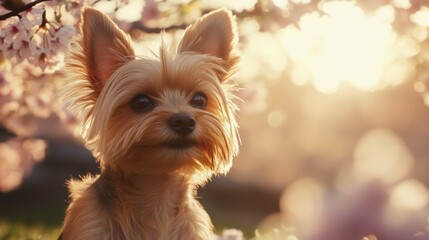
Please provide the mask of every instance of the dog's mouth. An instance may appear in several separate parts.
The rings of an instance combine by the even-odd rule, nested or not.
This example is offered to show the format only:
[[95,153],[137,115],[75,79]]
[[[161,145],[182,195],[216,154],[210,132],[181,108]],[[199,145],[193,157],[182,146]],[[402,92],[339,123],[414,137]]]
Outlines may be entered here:
[[192,147],[196,145],[197,143],[194,141],[186,139],[179,139],[181,140],[176,140],[167,142],[163,144],[164,147],[172,149],[179,149],[177,150],[187,149]]

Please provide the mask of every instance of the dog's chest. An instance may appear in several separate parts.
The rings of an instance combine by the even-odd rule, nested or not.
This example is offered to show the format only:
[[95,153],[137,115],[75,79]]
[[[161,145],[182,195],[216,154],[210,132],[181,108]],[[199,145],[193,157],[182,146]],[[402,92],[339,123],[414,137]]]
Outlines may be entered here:
[[126,188],[119,188],[123,190],[111,194],[111,201],[106,201],[101,195],[102,191],[96,191],[101,205],[106,206],[102,209],[107,217],[104,225],[110,228],[107,232],[112,233],[112,238],[135,239],[158,239],[162,240],[201,239],[211,239],[212,227],[209,217],[197,200],[195,200],[192,191],[185,190],[178,185],[166,184],[167,187],[158,186],[156,191],[147,189],[136,194],[132,194],[125,192]]
[[[207,239],[211,238],[212,226],[207,214],[198,203],[194,204],[191,199],[191,204],[189,205],[178,207],[173,207],[165,206],[164,203],[160,202],[149,211],[143,211],[140,209],[129,215],[132,219],[118,221],[116,224],[108,224],[111,226],[118,225],[122,225],[121,228],[125,239],[152,239],[169,240],[202,239]],[[121,218],[111,218],[115,221]],[[128,222],[132,224],[124,224]]]

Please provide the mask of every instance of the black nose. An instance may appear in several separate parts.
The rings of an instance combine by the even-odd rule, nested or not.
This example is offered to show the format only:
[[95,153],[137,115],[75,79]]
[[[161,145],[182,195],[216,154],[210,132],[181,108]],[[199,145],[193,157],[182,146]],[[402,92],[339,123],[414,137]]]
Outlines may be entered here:
[[183,136],[187,135],[193,132],[195,128],[196,124],[194,119],[188,115],[186,114],[177,114],[170,118],[167,122],[169,127],[175,132]]

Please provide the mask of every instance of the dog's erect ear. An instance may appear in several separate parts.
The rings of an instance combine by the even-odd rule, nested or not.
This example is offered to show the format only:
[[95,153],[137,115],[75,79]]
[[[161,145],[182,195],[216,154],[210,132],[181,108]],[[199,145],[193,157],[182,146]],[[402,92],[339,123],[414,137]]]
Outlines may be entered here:
[[238,40],[236,23],[235,18],[230,11],[223,9],[218,9],[220,10],[213,11],[203,16],[185,30],[185,34],[178,47],[178,52],[195,52],[203,54],[209,54],[222,59],[226,61],[227,68],[230,68],[237,62],[238,58],[233,52],[236,46]]
[[109,79],[113,72],[134,57],[134,50],[130,42],[128,35],[123,32],[116,24],[105,15],[97,10],[90,8],[86,8],[83,13],[83,22],[81,29],[82,38],[80,42],[83,51],[84,63],[86,67],[87,75],[94,89],[95,93],[99,93],[107,80]]

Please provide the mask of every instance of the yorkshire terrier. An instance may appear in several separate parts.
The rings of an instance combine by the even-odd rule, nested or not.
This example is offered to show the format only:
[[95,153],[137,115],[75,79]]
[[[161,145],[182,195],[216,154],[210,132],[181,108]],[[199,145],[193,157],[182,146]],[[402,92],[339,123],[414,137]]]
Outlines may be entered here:
[[79,114],[82,121],[82,136],[87,147],[92,151],[100,166],[101,175],[85,177],[81,180],[70,180],[68,185],[72,201],[67,210],[60,239],[93,239],[187,239],[213,239],[213,227],[209,217],[195,197],[197,187],[203,185],[213,174],[225,174],[231,167],[232,159],[238,152],[239,139],[236,124],[232,76],[239,58],[235,48],[238,40],[235,18],[230,11],[223,9],[213,11],[203,16],[187,28],[174,54],[169,53],[163,43],[155,59],[136,56],[130,38],[109,18],[97,10],[86,8],[84,12],[79,34],[66,61],[65,72],[67,76],[64,91],[65,101]]

